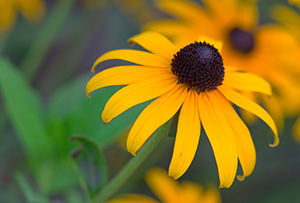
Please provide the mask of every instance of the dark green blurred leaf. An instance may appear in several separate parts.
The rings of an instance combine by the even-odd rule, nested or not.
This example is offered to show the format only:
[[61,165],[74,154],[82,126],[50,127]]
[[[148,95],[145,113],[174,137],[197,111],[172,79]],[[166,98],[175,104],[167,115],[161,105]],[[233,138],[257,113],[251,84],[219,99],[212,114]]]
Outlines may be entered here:
[[49,138],[44,128],[41,116],[41,108],[39,99],[27,82],[15,67],[8,61],[0,57],[0,87],[6,109],[6,112],[9,117],[10,121],[14,127],[18,134],[20,140],[27,154],[28,159],[31,164],[33,163],[37,164],[41,160],[50,152],[51,148],[51,143]]
[[71,141],[75,141],[79,143],[78,147],[71,151],[70,155],[75,161],[77,166],[80,171],[80,181],[82,185],[88,192],[91,198],[106,184],[108,175],[107,176],[107,171],[106,164],[99,147],[92,139],[86,136],[80,135],[73,135],[70,139]]
[[[106,102],[113,93],[117,91],[121,87],[109,87],[101,89],[92,94],[92,98],[87,98],[85,91],[85,86],[91,75],[89,74],[80,77],[68,84],[60,88],[52,97],[52,99],[49,104],[49,120],[51,134],[57,138],[58,142],[65,143],[66,137],[72,134],[83,134],[93,138],[98,143],[100,147],[105,147],[111,143],[123,132],[131,125],[138,115],[145,104],[139,105],[125,112],[116,118],[112,120],[112,122],[107,125],[103,125],[101,118],[102,109],[103,109]],[[63,134],[59,133],[63,132]]]
[[50,203],[50,201],[45,197],[35,192],[33,188],[32,187],[21,173],[17,173],[16,175],[16,179],[18,183],[22,193],[24,196],[26,200],[26,202],[39,203]]

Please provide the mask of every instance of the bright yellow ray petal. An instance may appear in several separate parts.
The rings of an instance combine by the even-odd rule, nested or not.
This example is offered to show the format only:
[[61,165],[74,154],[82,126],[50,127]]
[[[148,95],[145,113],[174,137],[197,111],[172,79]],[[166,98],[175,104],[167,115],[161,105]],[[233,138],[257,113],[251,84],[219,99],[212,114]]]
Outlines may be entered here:
[[86,91],[88,96],[93,91],[100,88],[108,86],[119,85],[126,85],[134,83],[139,81],[146,80],[155,76],[163,74],[168,74],[166,73],[172,74],[171,70],[166,68],[156,68],[143,66],[133,65],[129,65],[127,66],[119,66],[112,68],[107,69],[98,73],[90,79],[86,86]]
[[166,59],[148,52],[135,50],[126,49],[122,49],[120,50],[116,50],[110,51],[100,56],[94,63],[92,68],[92,72],[93,72],[96,66],[100,63],[107,60],[117,59],[131,62],[137,64],[148,66],[161,67],[170,67],[171,60]]
[[256,115],[264,121],[272,130],[274,134],[274,140],[273,144],[270,144],[270,146],[274,147],[278,145],[279,143],[279,139],[277,129],[275,124],[273,120],[269,114],[261,107],[257,104],[247,98],[239,93],[233,90],[230,87],[223,85],[218,87],[218,88],[225,97],[232,102],[238,106]]
[[224,115],[227,119],[227,121],[229,124],[234,134],[237,150],[239,160],[244,173],[242,176],[238,176],[238,179],[243,180],[243,179],[251,174],[254,168],[256,161],[256,154],[255,149],[250,132],[245,124],[238,115],[234,109],[224,96],[217,90],[212,92],[212,94],[214,97],[215,105],[218,105],[218,108],[223,109]]
[[133,106],[152,99],[162,95],[171,89],[175,86],[177,82],[177,77],[172,74],[162,74],[152,78],[135,83],[127,86],[123,88],[114,94],[107,102],[102,113],[102,119],[104,123],[108,123],[114,118]]
[[105,203],[159,203],[159,202],[149,197],[141,195],[135,194],[125,194],[127,195],[123,195],[115,199],[113,199]]
[[227,188],[231,186],[236,174],[238,159],[236,145],[234,135],[228,122],[224,114],[224,110],[217,105],[216,105],[218,101],[214,101],[217,99],[212,92],[201,92],[199,95],[199,111],[202,124],[204,129],[211,144],[215,157],[218,169],[220,182],[220,188],[225,187]]
[[263,79],[255,75],[250,73],[232,72],[225,72],[225,75],[223,83],[225,85],[227,85],[235,89],[251,91],[254,91],[264,93],[270,95],[272,94],[270,84]]
[[177,132],[176,137],[172,159],[169,168],[169,175],[176,179],[177,179],[183,175],[190,165],[195,155],[197,149],[200,136],[200,128],[201,130],[200,119],[198,109],[198,93],[194,90],[190,90],[188,93],[180,111],[178,122]]
[[182,104],[185,98],[187,93],[187,89],[185,85],[181,84],[178,84],[168,92],[158,98],[149,104],[141,113],[135,122],[128,136],[127,143],[127,150],[135,156],[136,151],[140,148],[153,132],[170,119],[178,110]]
[[170,60],[172,59],[174,54],[178,51],[179,51],[179,48],[177,47],[167,39],[167,38],[160,34],[155,32],[146,31],[127,40],[131,43],[137,43],[149,51],[160,56]]
[[164,170],[157,168],[155,168],[148,171],[145,179],[147,183],[151,189],[159,199],[163,202],[167,202],[171,203],[172,202],[176,202],[176,200],[179,196],[178,194],[180,187],[179,183],[167,175],[167,174]]

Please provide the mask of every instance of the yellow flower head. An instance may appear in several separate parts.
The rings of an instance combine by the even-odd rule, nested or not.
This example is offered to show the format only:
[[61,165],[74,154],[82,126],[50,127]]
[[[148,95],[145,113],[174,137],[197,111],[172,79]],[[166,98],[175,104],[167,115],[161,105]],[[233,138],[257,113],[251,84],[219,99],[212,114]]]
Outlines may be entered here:
[[[167,173],[161,169],[156,168],[150,170],[146,175],[146,181],[152,190],[160,200],[164,203],[181,203],[185,202],[186,203],[220,203],[221,201],[220,194],[217,188],[211,186],[205,191],[200,185],[193,183],[187,181],[180,184],[178,182],[167,176]],[[146,196],[135,194],[127,194],[115,199],[109,201],[106,203],[159,203],[152,198]]]
[[16,21],[18,13],[19,12],[22,14],[25,19],[31,22],[35,22],[39,20],[44,16],[45,10],[45,5],[43,1],[41,0],[0,0],[0,33],[3,33],[9,31],[14,25]]
[[268,83],[255,75],[247,73],[237,72],[234,68],[223,66],[222,57],[218,49],[220,44],[209,40],[196,41],[180,49],[159,33],[152,32],[145,32],[130,39],[130,43],[137,43],[152,53],[134,50],[115,50],[104,54],[97,59],[92,69],[101,62],[112,59],[122,59],[139,65],[119,66],[105,70],[95,75],[88,83],[86,87],[87,94],[102,87],[116,85],[127,85],[112,96],[106,104],[102,113],[102,122],[107,123],[120,114],[130,108],[143,102],[154,99],[141,113],[130,130],[127,141],[127,150],[134,155],[151,135],[156,130],[174,116],[176,112],[180,111],[173,155],[169,169],[169,175],[176,179],[182,176],[191,164],[198,146],[201,124],[202,123],[213,149],[219,172],[220,182],[220,187],[230,187],[236,175],[237,165],[239,158],[244,174],[240,179],[251,174],[256,161],[255,149],[248,129],[229,102],[230,101],[256,115],[268,124],[275,134],[274,146],[278,144],[277,130],[273,120],[265,110],[235,90],[243,90],[260,92],[270,95],[271,91]]
[[204,35],[215,40],[219,40],[223,42],[222,56],[225,64],[236,67],[259,76],[263,78],[269,82],[274,90],[274,96],[271,98],[263,95],[246,92],[247,97],[257,101],[262,100],[278,125],[282,126],[285,113],[294,113],[296,109],[300,109],[300,94],[299,87],[300,61],[298,58],[300,51],[297,40],[285,29],[275,24],[269,24],[261,26],[258,25],[258,11],[255,1],[229,0],[203,0],[205,7],[189,0],[159,0],[157,5],[162,10],[176,18],[174,19],[161,20],[147,24],[144,29],[158,32],[173,40],[177,44],[185,44],[195,40],[200,35]]
[[[273,18],[279,22],[281,26],[282,26],[295,36],[298,41],[298,45],[300,48],[300,17],[299,12],[297,12],[287,7],[283,6],[275,6],[272,11],[273,11]],[[295,139],[300,143],[300,109],[294,108],[288,108],[289,112],[290,115],[295,116],[295,112],[298,117],[298,119],[294,125],[293,134]],[[288,1],[292,4],[295,4],[300,10],[300,1],[298,0]],[[297,86],[299,93],[300,86],[300,82],[299,77],[300,79],[300,74],[298,74],[298,86]],[[290,101],[286,101],[286,107],[289,107],[290,103]],[[298,95],[298,97],[298,101],[297,99],[294,100],[300,104],[299,97]],[[299,72],[300,72],[300,66],[296,67]]]

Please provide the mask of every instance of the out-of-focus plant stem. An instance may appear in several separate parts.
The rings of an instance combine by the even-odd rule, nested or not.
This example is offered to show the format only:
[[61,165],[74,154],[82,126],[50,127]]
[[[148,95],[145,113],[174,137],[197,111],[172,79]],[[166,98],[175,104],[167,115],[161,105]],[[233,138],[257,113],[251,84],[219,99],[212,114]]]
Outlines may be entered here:
[[169,129],[170,121],[160,127],[156,133],[154,133],[144,146],[141,149],[137,154],[137,155],[130,160],[114,178],[109,182],[107,186],[104,186],[103,190],[99,193],[95,195],[92,202],[96,203],[103,202],[104,202],[120,188],[131,176],[141,165],[147,158],[155,148],[162,139],[167,133]]
[[61,28],[75,0],[59,0],[56,4],[52,9],[52,11],[47,20],[44,24],[39,34],[29,50],[26,55],[22,64],[22,67],[24,71],[25,76],[29,79],[33,78],[36,72],[39,67],[55,37]]

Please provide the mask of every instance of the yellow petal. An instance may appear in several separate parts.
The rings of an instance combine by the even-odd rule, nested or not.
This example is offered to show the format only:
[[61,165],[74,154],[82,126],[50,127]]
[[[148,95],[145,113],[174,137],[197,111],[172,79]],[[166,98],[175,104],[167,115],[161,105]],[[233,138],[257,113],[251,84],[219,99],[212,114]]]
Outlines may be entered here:
[[[257,116],[244,109],[240,109],[241,116],[246,123],[248,124],[252,124],[256,121],[258,120]],[[256,103],[260,100],[260,99],[257,94],[254,93],[256,92],[246,91],[241,91],[240,93],[247,97],[249,99]]]
[[284,112],[282,107],[281,104],[279,96],[277,94],[270,97],[263,95],[262,99],[264,104],[266,108],[270,113],[270,114],[274,120],[279,130],[281,129],[282,130],[284,126]]
[[119,66],[112,68],[107,69],[98,73],[90,79],[86,86],[86,91],[88,96],[93,91],[100,88],[108,86],[119,85],[126,85],[134,83],[140,81],[148,79],[154,77],[158,75],[165,74],[167,73],[172,74],[171,70],[170,69],[162,68],[157,68],[141,66],[133,65],[130,65],[126,66]]
[[177,179],[183,175],[189,167],[195,155],[197,149],[200,136],[200,128],[201,130],[200,119],[198,109],[198,95],[196,91],[190,90],[188,93],[180,111],[178,122],[177,132],[176,137],[172,159],[169,168],[169,175],[176,179]]
[[279,139],[277,129],[275,124],[273,120],[269,114],[261,107],[257,104],[247,98],[239,93],[233,90],[230,87],[223,85],[218,87],[218,88],[225,97],[232,102],[238,106],[254,114],[263,120],[272,130],[274,134],[274,140],[273,144],[270,144],[270,146],[274,147],[278,145],[279,143]]
[[92,69],[92,73],[93,72],[96,66],[100,63],[107,60],[117,59],[131,62],[137,64],[148,66],[161,67],[170,67],[171,60],[168,60],[154,54],[143,51],[134,50],[126,49],[122,49],[120,50],[116,50],[110,51],[102,55],[97,59],[93,65]]
[[218,108],[223,109],[223,111],[232,130],[234,134],[237,150],[239,160],[244,173],[243,176],[238,176],[238,179],[243,180],[243,179],[251,174],[254,168],[256,161],[256,154],[255,149],[250,132],[245,124],[238,115],[234,109],[224,96],[217,90],[212,92],[217,99],[215,99],[216,103],[217,106],[218,104]]
[[153,32],[147,31],[149,32],[144,32],[129,39],[130,44],[131,43],[137,43],[149,51],[155,54],[170,60],[172,59],[174,54],[176,54],[179,49],[165,37],[159,33]]
[[135,83],[127,86],[123,88],[114,94],[107,102],[102,113],[102,118],[103,122],[107,124],[109,122],[114,118],[133,106],[152,99],[157,97],[165,93],[171,89],[175,86],[177,82],[177,77],[172,74],[162,74],[152,78]]
[[105,203],[159,203],[159,202],[149,197],[137,194],[125,194],[127,195],[123,195],[115,199],[110,200],[107,202]]
[[199,6],[199,4],[193,2],[187,1],[177,1],[163,0],[159,0],[161,1],[156,1],[158,2],[157,6],[161,8],[163,10],[171,15],[172,15],[181,19],[199,21],[197,22],[201,22],[205,19],[209,19],[207,15],[205,15],[205,13],[204,9]]
[[206,36],[202,35],[198,37],[196,41],[202,42],[206,41],[204,42],[208,43],[213,46],[217,49],[219,50],[217,51],[221,51],[223,45],[222,41],[220,41],[214,40]]
[[135,122],[128,136],[127,143],[127,150],[134,155],[136,152],[144,143],[151,135],[151,134],[163,124],[169,120],[178,110],[182,104],[185,98],[187,93],[187,89],[185,85],[181,84],[178,84],[169,91],[152,102],[143,110]]
[[150,24],[145,25],[143,29],[145,30],[149,30],[161,33],[167,36],[171,36],[172,39],[178,35],[180,35],[184,33],[189,33],[190,31],[189,27],[185,25],[182,23],[172,20],[157,20],[159,21],[155,21],[148,23]]
[[220,191],[214,186],[210,186],[205,192],[201,199],[201,203],[220,203],[222,202],[221,199]]
[[15,10],[10,5],[8,6],[4,6],[1,8],[0,6],[0,33],[8,31],[12,28],[16,21],[17,14]]
[[146,181],[149,186],[151,189],[159,199],[163,202],[176,202],[177,199],[179,195],[178,194],[180,187],[179,183],[167,175],[167,173],[163,170],[158,168],[154,168],[154,169],[149,170],[146,175]]
[[30,0],[30,2],[27,1],[29,0],[20,0],[18,1],[19,5],[18,5],[21,12],[24,17],[25,18],[29,21],[33,22],[37,22],[39,20],[44,16],[45,12],[45,4],[43,0]]
[[212,92],[201,92],[199,95],[199,111],[202,124],[204,129],[211,144],[215,157],[218,169],[220,182],[220,187],[225,187],[227,188],[231,186],[236,174],[238,159],[236,145],[234,135],[224,113],[224,109],[220,108],[217,101],[219,98],[215,96]]
[[270,84],[263,79],[255,75],[250,73],[232,72],[225,72],[225,75],[223,83],[225,85],[227,85],[235,89],[251,91],[259,92],[270,95],[272,94]]

